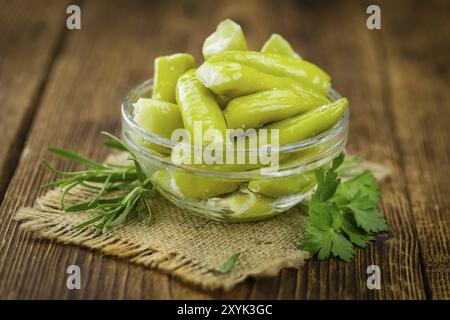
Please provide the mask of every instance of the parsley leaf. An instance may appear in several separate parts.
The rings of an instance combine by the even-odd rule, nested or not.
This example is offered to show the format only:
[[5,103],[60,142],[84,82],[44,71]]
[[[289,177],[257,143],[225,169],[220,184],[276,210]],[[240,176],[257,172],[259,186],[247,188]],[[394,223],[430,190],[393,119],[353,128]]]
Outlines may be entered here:
[[366,195],[359,191],[354,198],[347,206],[353,214],[357,224],[367,232],[376,232],[388,230],[388,226],[383,216],[370,200],[370,196]]
[[349,214],[344,214],[342,222],[342,230],[349,238],[351,242],[360,247],[364,248],[368,246],[370,242],[374,240],[374,236],[367,232],[361,228],[356,226],[356,223],[353,216]]
[[338,177],[339,167],[344,161],[344,154],[342,153],[332,161],[332,163],[328,171],[321,168],[315,172],[318,185],[315,193],[308,204],[308,211],[306,219],[306,230],[307,236],[302,243],[301,248],[308,251],[312,254],[316,254],[319,260],[327,259],[332,255],[338,257],[344,261],[348,262],[355,256],[354,245],[364,248],[368,246],[374,239],[373,233],[387,230],[388,226],[383,215],[376,206],[381,200],[381,195],[375,178],[371,171],[365,171],[350,180],[343,182]]
[[368,197],[371,204],[374,205],[381,201],[381,194],[378,187],[377,182],[372,172],[368,170],[366,170],[359,175],[352,179],[340,184],[335,195],[334,196],[334,200],[339,203],[340,202],[346,203],[350,201],[355,198],[358,192],[361,192],[363,195]]
[[345,262],[349,262],[354,256],[354,251],[352,243],[339,232],[337,232],[333,230],[333,244],[332,251],[333,255],[338,257],[345,261]]
[[337,178],[337,174],[335,171],[342,163],[344,160],[344,154],[342,153],[332,161],[331,167],[328,171],[324,172],[323,167],[315,171],[316,178],[318,183],[316,194],[321,201],[325,201],[332,197],[336,190],[341,180]]
[[309,235],[302,244],[302,249],[318,255],[318,260],[323,260],[329,257],[331,253],[345,261],[350,261],[354,254],[354,251],[351,242],[341,235],[339,231],[341,225],[339,208],[335,204],[331,204],[324,202],[320,202],[317,198],[310,201],[309,214],[307,218],[307,226],[306,230]]

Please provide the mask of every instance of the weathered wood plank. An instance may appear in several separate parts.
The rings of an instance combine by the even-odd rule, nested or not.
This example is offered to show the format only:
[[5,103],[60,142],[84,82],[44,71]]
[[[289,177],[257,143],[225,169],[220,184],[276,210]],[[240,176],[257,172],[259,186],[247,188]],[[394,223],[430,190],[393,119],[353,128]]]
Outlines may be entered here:
[[448,65],[450,54],[449,36],[450,32],[450,3],[446,1],[435,2],[430,6],[421,6],[419,2],[411,4],[403,1],[385,4],[383,11],[403,11],[401,16],[389,16],[384,20],[382,38],[383,45],[379,57],[385,61],[386,81],[390,88],[390,113],[394,120],[394,133],[398,139],[402,165],[406,177],[411,210],[415,223],[415,229],[420,244],[422,266],[429,296],[434,299],[450,299],[450,199],[448,194],[450,177],[449,167],[450,156],[448,123],[450,119],[450,79]]
[[0,127],[3,135],[0,141],[0,202],[3,198],[4,192],[15,168],[22,149],[24,140],[28,130],[36,108],[39,102],[40,94],[51,64],[59,48],[65,28],[65,14],[68,1],[59,1],[48,0],[39,2],[13,1],[0,1],[0,28],[1,32],[0,43],[0,110],[2,114],[0,118]]

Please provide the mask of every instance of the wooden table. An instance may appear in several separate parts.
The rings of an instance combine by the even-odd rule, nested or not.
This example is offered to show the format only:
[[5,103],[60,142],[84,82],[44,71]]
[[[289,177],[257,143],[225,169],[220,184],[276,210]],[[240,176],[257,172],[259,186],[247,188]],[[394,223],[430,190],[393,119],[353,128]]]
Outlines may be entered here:
[[[0,1],[0,128],[2,134],[0,160],[0,298],[121,299],[233,298],[252,299],[450,299],[449,144],[450,98],[449,82],[450,32],[450,6],[448,1],[388,1],[381,3],[382,30],[366,29],[366,8],[372,1],[309,1],[303,2],[281,1],[84,1],[80,3],[82,29],[71,31],[66,28],[66,8],[72,1]],[[312,259],[299,271],[283,270],[278,277],[246,281],[230,292],[207,293],[183,284],[170,276],[74,246],[64,246],[51,241],[33,239],[32,235],[21,231],[12,216],[19,207],[32,205],[34,200],[45,192],[38,186],[55,178],[39,162],[47,156],[65,169],[71,169],[70,164],[53,159],[46,151],[48,145],[70,148],[99,160],[104,159],[107,151],[101,147],[100,130],[119,133],[120,123],[119,105],[129,89],[152,75],[154,57],[175,52],[192,52],[200,62],[202,42],[226,16],[238,21],[245,31],[250,48],[257,49],[272,32],[283,34],[303,56],[316,62],[332,75],[334,86],[348,97],[351,104],[350,151],[393,167],[393,175],[382,186],[384,201],[382,207],[392,228],[389,236],[379,237],[367,250],[358,250],[355,259],[348,264],[332,259],[323,263]],[[81,290],[67,290],[66,285],[66,266],[77,263],[84,273]],[[366,287],[367,267],[373,264],[380,266],[382,274],[381,290],[370,290]]]

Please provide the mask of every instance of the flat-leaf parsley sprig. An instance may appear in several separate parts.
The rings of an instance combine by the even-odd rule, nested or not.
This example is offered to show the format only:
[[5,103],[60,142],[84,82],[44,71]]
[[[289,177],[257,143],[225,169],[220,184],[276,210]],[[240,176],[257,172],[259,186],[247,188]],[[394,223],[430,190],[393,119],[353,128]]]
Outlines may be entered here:
[[343,183],[338,176],[338,169],[344,161],[344,154],[342,153],[334,159],[330,168],[326,171],[322,168],[315,171],[318,184],[317,189],[308,205],[308,209],[306,221],[307,225],[306,230],[308,235],[299,248],[317,255],[320,260],[329,258],[331,254],[347,262],[354,257],[354,245],[364,248],[374,239],[374,233],[387,230],[388,226],[384,217],[376,206],[381,200],[381,195],[376,180],[371,171],[366,170],[357,176]]
[[[132,161],[129,165],[107,164],[100,164],[77,153],[63,149],[51,147],[47,150],[57,155],[87,167],[85,170],[69,172],[59,170],[45,160],[43,162],[46,167],[63,178],[41,186],[45,188],[53,188],[57,187],[61,189],[61,208],[67,212],[91,211],[94,217],[77,225],[78,229],[92,224],[103,232],[125,223],[135,216],[140,220],[145,219],[150,223],[152,214],[148,200],[153,188],[151,181],[146,177],[135,156],[120,139],[107,132],[102,132],[108,139],[104,144],[109,148],[128,153],[128,159]],[[94,190],[95,194],[91,199],[66,207],[65,198],[68,192],[77,186],[81,186]],[[144,210],[139,210],[140,206]]]

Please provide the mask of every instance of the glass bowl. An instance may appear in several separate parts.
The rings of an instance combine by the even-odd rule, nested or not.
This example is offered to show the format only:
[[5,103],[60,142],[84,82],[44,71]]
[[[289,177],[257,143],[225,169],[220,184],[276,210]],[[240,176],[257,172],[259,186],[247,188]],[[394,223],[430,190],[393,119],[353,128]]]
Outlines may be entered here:
[[[344,150],[348,134],[349,112],[348,108],[343,116],[334,127],[316,137],[277,147],[280,163],[277,171],[255,169],[243,171],[219,171],[211,167],[197,167],[178,164],[171,160],[170,153],[178,143],[143,130],[133,119],[134,109],[133,104],[140,98],[151,98],[153,80],[149,79],[131,90],[122,105],[122,137],[125,143],[136,156],[141,166],[160,194],[179,207],[206,218],[218,221],[239,222],[261,220],[285,212],[309,196],[316,186],[314,170],[320,167],[328,166],[333,158]],[[333,101],[340,99],[341,95],[332,88],[328,96]]]

